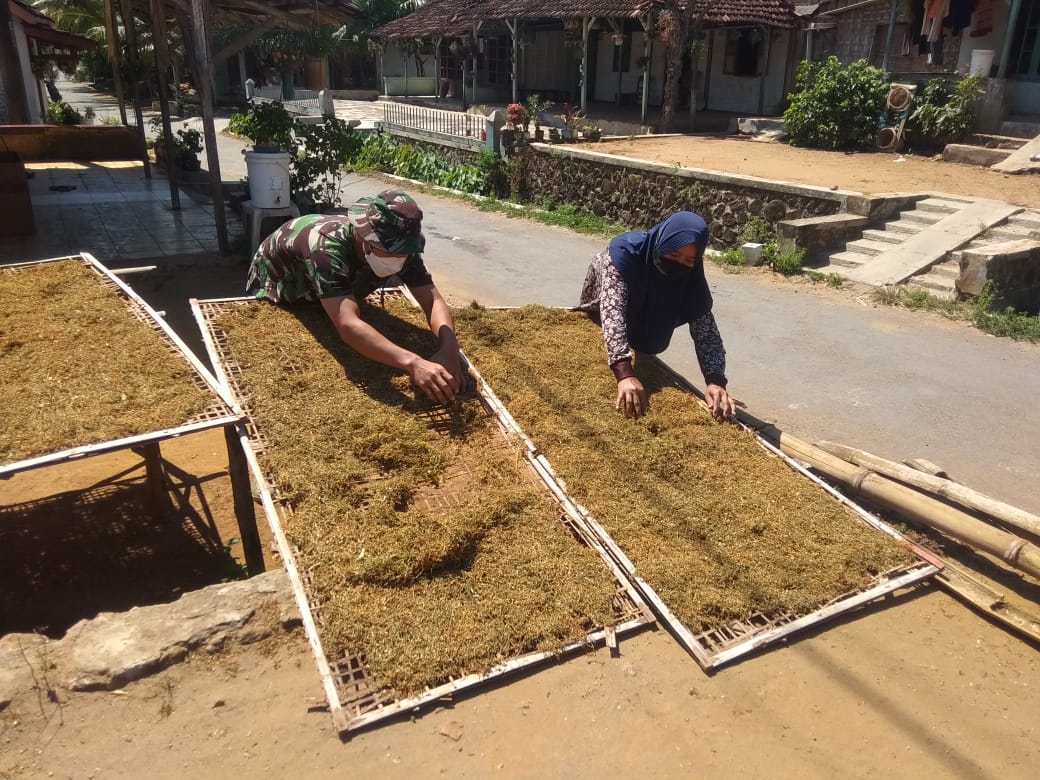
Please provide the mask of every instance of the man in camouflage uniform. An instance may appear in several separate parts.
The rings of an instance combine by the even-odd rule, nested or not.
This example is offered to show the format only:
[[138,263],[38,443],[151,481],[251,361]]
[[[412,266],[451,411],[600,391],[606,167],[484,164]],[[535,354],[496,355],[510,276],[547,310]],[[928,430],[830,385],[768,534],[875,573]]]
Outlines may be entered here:
[[[349,208],[346,215],[307,215],[287,222],[262,242],[251,263],[246,292],[274,303],[291,304],[301,301],[318,301],[334,323],[343,341],[365,357],[408,372],[412,382],[434,401],[444,403],[453,400],[460,387],[461,370],[453,320],[421,257],[426,242],[421,230],[422,211],[407,193],[390,189],[372,198],[363,198]],[[438,350],[427,360],[391,342],[361,318],[358,302],[394,275],[406,285],[423,309],[431,329],[439,341]]]

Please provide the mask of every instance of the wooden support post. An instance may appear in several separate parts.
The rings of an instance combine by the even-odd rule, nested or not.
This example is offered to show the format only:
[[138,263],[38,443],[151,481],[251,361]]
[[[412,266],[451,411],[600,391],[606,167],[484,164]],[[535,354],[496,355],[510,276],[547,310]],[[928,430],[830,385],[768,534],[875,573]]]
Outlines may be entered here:
[[212,204],[219,248],[223,254],[230,253],[223,189],[214,121],[213,65],[210,52],[209,25],[210,6],[208,0],[191,0],[191,16],[195,71],[200,93],[205,147],[210,183]]
[[127,118],[119,52],[118,30],[115,19],[114,0],[105,0],[105,20],[108,57],[113,73],[113,81],[117,99],[121,122],[125,127],[128,123]]
[[167,486],[159,442],[148,442],[135,449],[144,459],[146,470],[146,481],[149,499],[154,517],[158,518],[165,514],[168,504]]
[[265,567],[250,484],[249,470],[241,442],[233,424],[224,428],[225,438],[227,446],[229,463],[228,470],[232,485],[234,509],[239,528],[246,563],[250,576],[263,572]]
[[170,114],[169,97],[167,87],[169,75],[169,57],[164,0],[150,0],[150,4],[155,55],[160,108],[162,120],[169,186],[171,199],[171,206],[174,211],[181,211],[175,149]]
[[[137,74],[139,67],[139,56],[133,10],[130,0],[121,0],[122,17],[126,34],[129,67],[132,74]],[[142,142],[146,143],[146,135],[143,123],[143,109],[141,100],[140,79],[135,75],[131,84],[131,88],[134,106],[135,119]],[[151,179],[150,163],[146,154],[143,161],[145,178]]]
[[27,124],[30,120],[27,97],[24,86],[23,74],[14,41],[14,33],[9,4],[5,1],[0,11],[0,80],[6,87],[6,97],[9,121],[18,124]]

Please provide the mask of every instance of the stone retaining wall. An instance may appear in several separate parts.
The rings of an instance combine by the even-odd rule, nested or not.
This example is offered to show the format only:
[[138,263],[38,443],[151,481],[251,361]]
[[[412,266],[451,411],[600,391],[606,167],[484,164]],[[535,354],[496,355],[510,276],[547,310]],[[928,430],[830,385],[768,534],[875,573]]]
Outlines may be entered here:
[[[779,221],[831,215],[845,211],[851,200],[861,199],[858,193],[655,163],[600,153],[583,148],[535,143],[518,150],[507,162],[510,185],[525,199],[569,203],[633,229],[646,229],[676,210],[692,210],[701,214],[710,225],[711,244],[716,247],[733,247],[743,225],[753,216],[761,217],[775,227]],[[407,143],[436,151],[443,159],[453,163],[474,163],[478,152],[464,143],[439,140],[435,133],[407,132],[394,128],[392,134]]]

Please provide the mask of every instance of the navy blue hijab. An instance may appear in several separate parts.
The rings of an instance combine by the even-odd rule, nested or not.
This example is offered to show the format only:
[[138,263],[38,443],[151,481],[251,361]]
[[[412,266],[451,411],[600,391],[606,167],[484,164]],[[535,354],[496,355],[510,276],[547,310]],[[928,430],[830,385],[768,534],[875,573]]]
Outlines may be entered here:
[[[655,355],[666,350],[675,329],[711,311],[712,298],[704,273],[703,253],[708,241],[708,226],[700,216],[692,212],[682,211],[671,215],[648,231],[630,231],[617,236],[609,243],[610,260],[628,286],[628,304],[626,314],[627,333],[630,345],[638,351]],[[662,256],[690,244],[698,246],[698,260],[691,269]]]

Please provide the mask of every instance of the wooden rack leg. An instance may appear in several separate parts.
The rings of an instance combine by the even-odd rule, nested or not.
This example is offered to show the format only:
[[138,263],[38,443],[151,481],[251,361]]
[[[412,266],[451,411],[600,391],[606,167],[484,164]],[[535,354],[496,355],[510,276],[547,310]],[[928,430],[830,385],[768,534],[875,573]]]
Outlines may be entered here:
[[238,524],[248,571],[251,577],[266,570],[260,541],[251,489],[248,466],[241,446],[241,442],[233,425],[224,426],[229,462],[229,474],[232,484],[234,509]]
[[145,461],[146,473],[146,483],[153,515],[157,518],[164,513],[168,505],[168,499],[167,488],[160,446],[157,441],[144,444],[140,448],[135,448]]

